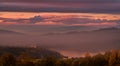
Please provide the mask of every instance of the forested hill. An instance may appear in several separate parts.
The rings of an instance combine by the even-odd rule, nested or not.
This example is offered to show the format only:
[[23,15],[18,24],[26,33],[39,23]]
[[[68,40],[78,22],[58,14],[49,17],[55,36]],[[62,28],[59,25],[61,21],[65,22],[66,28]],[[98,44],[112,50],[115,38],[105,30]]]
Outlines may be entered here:
[[24,53],[25,54],[29,54],[27,55],[31,56],[35,58],[39,58],[50,57],[50,56],[54,57],[59,58],[63,57],[61,54],[55,51],[49,50],[44,48],[38,47],[0,47],[0,55],[4,54],[5,53],[10,53],[16,56],[18,56]]

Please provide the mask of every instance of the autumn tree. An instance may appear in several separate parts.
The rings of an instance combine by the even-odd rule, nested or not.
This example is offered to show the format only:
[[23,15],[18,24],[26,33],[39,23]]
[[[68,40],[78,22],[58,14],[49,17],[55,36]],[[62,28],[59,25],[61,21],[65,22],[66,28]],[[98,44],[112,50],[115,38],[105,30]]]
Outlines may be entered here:
[[104,55],[103,55],[99,53],[99,54],[96,55],[92,57],[93,65],[96,66],[104,66],[108,64],[104,57]]
[[8,53],[4,53],[1,57],[0,59],[1,65],[2,66],[15,66],[16,64],[16,59],[12,54]]
[[109,66],[114,66],[116,64],[117,52],[114,50],[112,50],[110,55],[109,62]]

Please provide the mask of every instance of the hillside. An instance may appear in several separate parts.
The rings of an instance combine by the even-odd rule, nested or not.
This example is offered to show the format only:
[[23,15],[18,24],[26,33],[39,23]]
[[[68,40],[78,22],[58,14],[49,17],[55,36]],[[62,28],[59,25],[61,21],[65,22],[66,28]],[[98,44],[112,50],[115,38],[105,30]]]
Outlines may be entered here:
[[24,53],[28,54],[33,57],[36,58],[42,58],[52,56],[58,58],[64,57],[61,55],[61,54],[55,51],[49,50],[44,48],[36,47],[37,48],[33,47],[0,47],[0,55],[3,55],[1,54],[8,52],[6,53],[10,53],[16,56],[18,56],[22,53]]

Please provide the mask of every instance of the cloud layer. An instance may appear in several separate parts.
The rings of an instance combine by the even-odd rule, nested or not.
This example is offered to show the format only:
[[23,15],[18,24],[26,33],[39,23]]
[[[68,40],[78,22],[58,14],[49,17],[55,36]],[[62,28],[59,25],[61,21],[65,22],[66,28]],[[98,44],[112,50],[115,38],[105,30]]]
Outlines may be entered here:
[[9,11],[22,12],[20,11],[25,12],[78,12],[93,13],[108,13],[113,14],[111,13],[120,14],[120,1],[118,0],[91,0],[93,1],[87,0],[1,0],[0,5],[0,11]]
[[93,19],[87,16],[88,17],[84,16],[80,16],[82,17],[75,15],[77,16],[66,16],[68,15],[64,16],[55,16],[47,17],[46,15],[46,17],[38,15],[39,16],[35,16],[28,18],[16,18],[18,19],[12,18],[2,18],[1,16],[0,20],[1,20],[0,24],[8,24],[6,23],[11,24],[26,24],[41,25],[75,25],[88,26],[99,25],[97,26],[102,25],[107,25],[114,26],[119,24],[120,23],[120,19],[112,20],[103,19],[97,18],[99,19]]

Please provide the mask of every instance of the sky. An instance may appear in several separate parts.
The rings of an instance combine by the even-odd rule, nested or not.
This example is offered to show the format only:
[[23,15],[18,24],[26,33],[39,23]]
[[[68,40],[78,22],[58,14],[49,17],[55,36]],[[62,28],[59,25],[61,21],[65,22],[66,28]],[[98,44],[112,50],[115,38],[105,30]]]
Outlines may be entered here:
[[120,0],[0,0],[0,24],[26,24],[47,25],[45,24],[54,25],[88,25],[117,25],[118,27],[120,20],[120,7]]
[[[48,48],[59,51],[60,52],[65,55],[73,57],[78,56],[76,57],[82,56],[82,53],[87,52],[87,51],[92,53],[101,52],[106,51],[104,50],[118,49],[120,45],[119,46],[120,40],[119,36],[120,31],[112,28],[120,28],[120,0],[0,0],[0,41],[1,45],[13,45],[17,46],[24,45],[28,45],[32,43],[35,44],[39,45],[42,47]],[[104,29],[106,28],[110,28],[110,29],[103,31],[102,30],[99,32],[100,29]],[[1,32],[4,31],[4,30],[9,32],[5,34]],[[18,34],[24,34],[23,36]],[[98,30],[99,31],[94,31],[94,30]]]
[[19,12],[76,12],[80,13],[78,12],[87,13],[103,13],[116,14],[120,14],[120,0],[0,0],[0,11],[6,11],[10,12],[8,11]]

